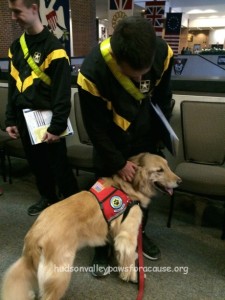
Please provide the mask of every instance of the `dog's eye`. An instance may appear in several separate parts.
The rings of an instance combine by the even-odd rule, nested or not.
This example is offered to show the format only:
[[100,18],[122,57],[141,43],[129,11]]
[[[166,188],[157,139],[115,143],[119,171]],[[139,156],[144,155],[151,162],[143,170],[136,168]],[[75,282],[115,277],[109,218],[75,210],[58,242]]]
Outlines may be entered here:
[[164,170],[163,168],[162,168],[160,168],[156,171],[160,173],[165,171]]

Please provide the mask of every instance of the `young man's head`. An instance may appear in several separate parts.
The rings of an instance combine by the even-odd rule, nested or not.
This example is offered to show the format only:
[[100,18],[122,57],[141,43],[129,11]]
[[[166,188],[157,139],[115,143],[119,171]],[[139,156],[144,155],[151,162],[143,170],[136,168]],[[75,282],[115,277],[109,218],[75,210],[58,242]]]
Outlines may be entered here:
[[12,15],[12,19],[16,21],[20,26],[22,28],[27,31],[31,31],[31,33],[36,33],[36,28],[40,26],[39,24],[40,20],[39,15],[39,10],[40,0],[8,0],[9,8],[11,11]]
[[142,17],[131,16],[123,19],[118,23],[115,29],[111,38],[111,46],[113,54],[118,64],[126,75],[134,79],[139,77],[145,73],[150,70],[154,58],[156,46],[156,35],[153,27],[149,21]]

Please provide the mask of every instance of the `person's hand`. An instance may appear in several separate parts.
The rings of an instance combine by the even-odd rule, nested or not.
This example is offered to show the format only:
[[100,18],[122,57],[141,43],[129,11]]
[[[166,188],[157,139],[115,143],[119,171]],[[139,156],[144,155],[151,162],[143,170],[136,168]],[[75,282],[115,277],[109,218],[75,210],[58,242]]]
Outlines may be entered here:
[[15,139],[19,138],[19,132],[17,126],[8,126],[7,128],[6,126],[6,131],[9,135],[11,138]]
[[127,161],[126,164],[122,169],[118,171],[119,176],[125,181],[131,182],[133,179],[136,171],[138,167],[137,166],[137,165],[130,161]]
[[43,137],[42,140],[42,142],[51,143],[58,142],[60,140],[60,136],[54,135],[48,132],[46,132]]

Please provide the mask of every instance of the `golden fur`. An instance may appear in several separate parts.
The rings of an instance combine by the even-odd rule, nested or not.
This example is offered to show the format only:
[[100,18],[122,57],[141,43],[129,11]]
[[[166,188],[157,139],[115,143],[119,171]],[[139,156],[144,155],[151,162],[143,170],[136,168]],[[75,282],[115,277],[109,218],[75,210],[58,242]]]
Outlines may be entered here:
[[[106,223],[98,203],[93,194],[88,191],[82,191],[49,207],[42,212],[26,235],[24,245],[22,256],[7,271],[4,278],[2,290],[2,300],[26,300],[35,299],[35,290],[38,290],[40,299],[45,300],[58,300],[62,298],[65,293],[70,281],[71,272],[60,272],[56,271],[55,267],[73,266],[74,259],[77,251],[83,247],[88,246],[93,247],[103,245],[107,242],[109,237],[113,240],[115,252],[119,266],[123,267],[123,271],[119,272],[122,280],[137,282],[137,274],[134,268],[128,268],[135,265],[138,230],[142,219],[142,212],[139,206],[135,205],[131,208],[125,220],[121,223],[122,215],[112,221],[110,227]],[[139,165],[132,183],[126,182],[116,175],[111,178],[104,178],[104,182],[106,186],[113,185],[124,191],[132,200],[139,200],[142,207],[147,207],[152,196],[156,193],[156,189],[162,189],[170,193],[173,188],[177,187],[181,180],[169,168],[164,158],[146,153],[142,153],[129,159]]]

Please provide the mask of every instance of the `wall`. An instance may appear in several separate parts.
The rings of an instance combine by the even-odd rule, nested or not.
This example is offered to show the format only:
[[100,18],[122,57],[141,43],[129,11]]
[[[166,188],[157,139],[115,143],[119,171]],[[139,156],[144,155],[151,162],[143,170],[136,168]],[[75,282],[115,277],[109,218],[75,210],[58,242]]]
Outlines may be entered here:
[[194,51],[194,49],[195,45],[199,45],[200,49],[204,49],[209,47],[209,37],[208,39],[209,34],[209,30],[204,30],[200,31],[195,31],[191,32],[191,31],[188,33],[192,35],[192,41],[188,43],[190,48]]
[[224,29],[219,29],[210,31],[209,36],[209,43],[212,44],[223,44],[225,49],[225,29],[223,28]]
[[186,28],[182,28],[181,31],[180,35],[179,48],[178,53],[181,53],[181,51],[183,48],[187,48],[188,46],[188,29]]
[[73,34],[74,56],[84,56],[88,54],[93,47],[93,46],[97,44],[97,39],[96,16],[96,0],[70,0],[71,9],[72,23]]
[[197,30],[191,31],[193,30],[188,30],[188,28],[182,28],[181,30],[179,48],[179,53],[181,53],[181,50],[184,46],[186,49],[186,47],[190,48],[192,52],[193,52],[195,45],[200,45],[201,50],[202,49],[209,48],[209,45],[212,44],[209,37],[210,35],[210,31],[208,30]]
[[[71,13],[73,33],[73,40],[74,56],[84,56],[90,51],[93,46],[97,44],[96,33],[96,0],[70,0],[71,6]],[[22,32],[20,28],[16,23],[16,22],[11,20],[11,14],[8,8],[8,0],[3,0],[5,1],[1,1],[0,8],[0,58],[6,58],[8,55],[8,49],[11,44],[13,40],[20,36]]]
[[22,32],[18,24],[17,24],[11,20],[11,14],[8,8],[8,1],[4,0],[5,1],[1,1],[0,8],[0,29],[1,27],[0,34],[0,58],[4,58],[8,56],[8,49],[10,45],[14,39],[21,35]]

